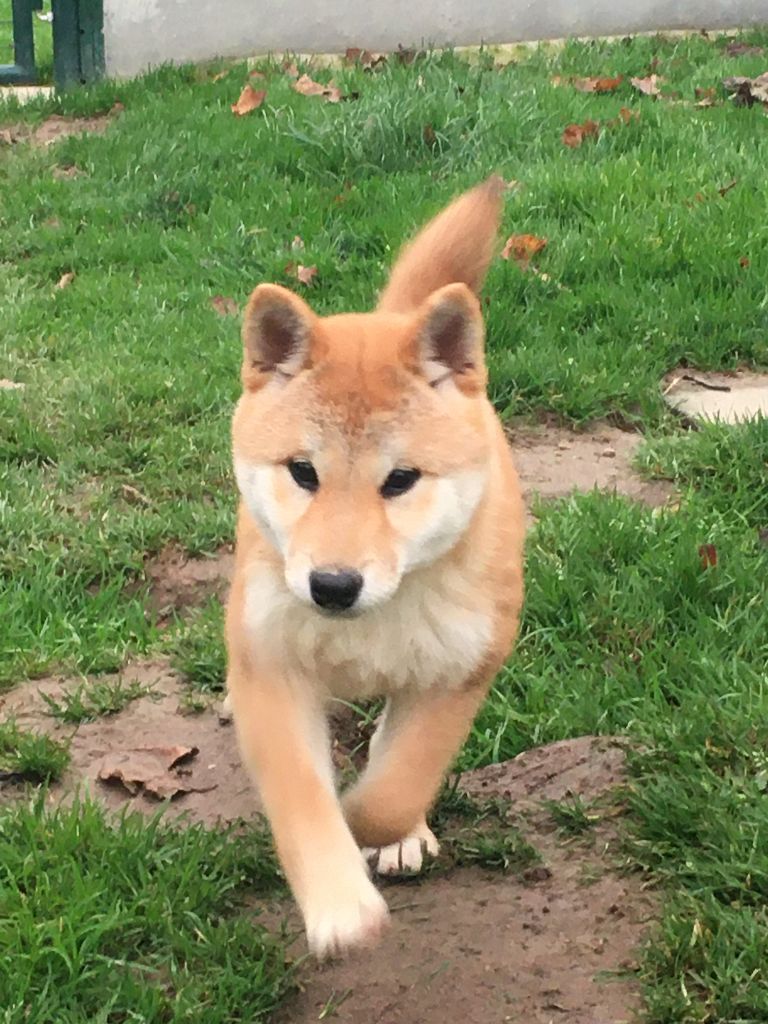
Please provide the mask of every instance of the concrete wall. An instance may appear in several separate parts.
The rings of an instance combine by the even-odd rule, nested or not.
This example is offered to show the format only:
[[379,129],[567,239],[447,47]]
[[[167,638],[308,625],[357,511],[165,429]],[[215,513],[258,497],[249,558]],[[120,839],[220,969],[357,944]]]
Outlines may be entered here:
[[481,43],[501,43],[585,35],[608,35],[667,29],[729,28],[768,23],[768,0],[104,0],[105,44],[108,73],[124,76],[163,62],[207,59],[217,56],[241,56],[288,50],[299,52],[342,52],[350,45],[377,51],[395,50],[399,44],[469,45]]

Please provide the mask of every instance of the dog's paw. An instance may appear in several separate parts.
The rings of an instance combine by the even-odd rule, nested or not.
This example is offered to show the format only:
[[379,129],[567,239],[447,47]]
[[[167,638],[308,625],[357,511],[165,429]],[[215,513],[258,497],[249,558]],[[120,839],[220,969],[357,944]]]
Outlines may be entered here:
[[230,694],[228,692],[222,701],[218,706],[218,720],[221,725],[227,725],[231,723],[233,719],[233,713]]
[[305,913],[305,924],[308,942],[311,952],[320,960],[341,955],[354,948],[373,944],[380,936],[388,924],[389,914],[386,902],[364,873],[358,880],[345,886],[337,884],[329,886],[326,892],[317,896]]
[[436,857],[439,852],[439,844],[434,834],[424,822],[403,840],[397,843],[379,848],[365,848],[363,854],[373,870],[380,875],[410,875],[420,872],[427,859]]

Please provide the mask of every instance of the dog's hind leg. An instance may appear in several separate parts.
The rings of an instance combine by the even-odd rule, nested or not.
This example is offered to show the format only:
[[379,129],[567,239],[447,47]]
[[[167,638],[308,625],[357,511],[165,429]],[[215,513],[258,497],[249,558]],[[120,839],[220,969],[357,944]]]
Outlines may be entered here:
[[389,700],[384,717],[371,742],[368,765],[360,779],[345,795],[342,802],[347,820],[357,841],[365,848],[396,847],[379,853],[379,869],[391,874],[396,865],[405,870],[418,870],[424,850],[435,854],[437,843],[426,824],[425,817],[486,693],[486,685],[455,690],[437,689],[397,693]]

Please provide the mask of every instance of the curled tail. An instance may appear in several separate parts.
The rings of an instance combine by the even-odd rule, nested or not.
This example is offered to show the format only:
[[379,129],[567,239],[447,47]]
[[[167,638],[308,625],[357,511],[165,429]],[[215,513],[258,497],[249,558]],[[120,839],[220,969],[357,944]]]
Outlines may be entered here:
[[493,253],[503,205],[504,181],[498,176],[494,176],[460,196],[424,227],[399,255],[386,286],[380,297],[377,308],[383,312],[406,313],[417,308],[436,290],[448,284],[465,283],[476,295],[480,291]]

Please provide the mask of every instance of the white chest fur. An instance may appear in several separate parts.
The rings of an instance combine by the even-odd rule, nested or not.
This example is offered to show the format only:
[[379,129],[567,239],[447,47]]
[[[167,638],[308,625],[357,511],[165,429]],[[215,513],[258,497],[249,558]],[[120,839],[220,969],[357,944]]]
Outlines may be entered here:
[[245,622],[258,661],[292,677],[302,677],[331,696],[353,699],[385,695],[404,687],[461,686],[479,665],[491,642],[492,624],[490,609],[478,609],[477,590],[455,569],[442,567],[414,572],[405,577],[393,599],[357,618],[328,618],[296,600],[272,569],[252,568],[246,591]]

